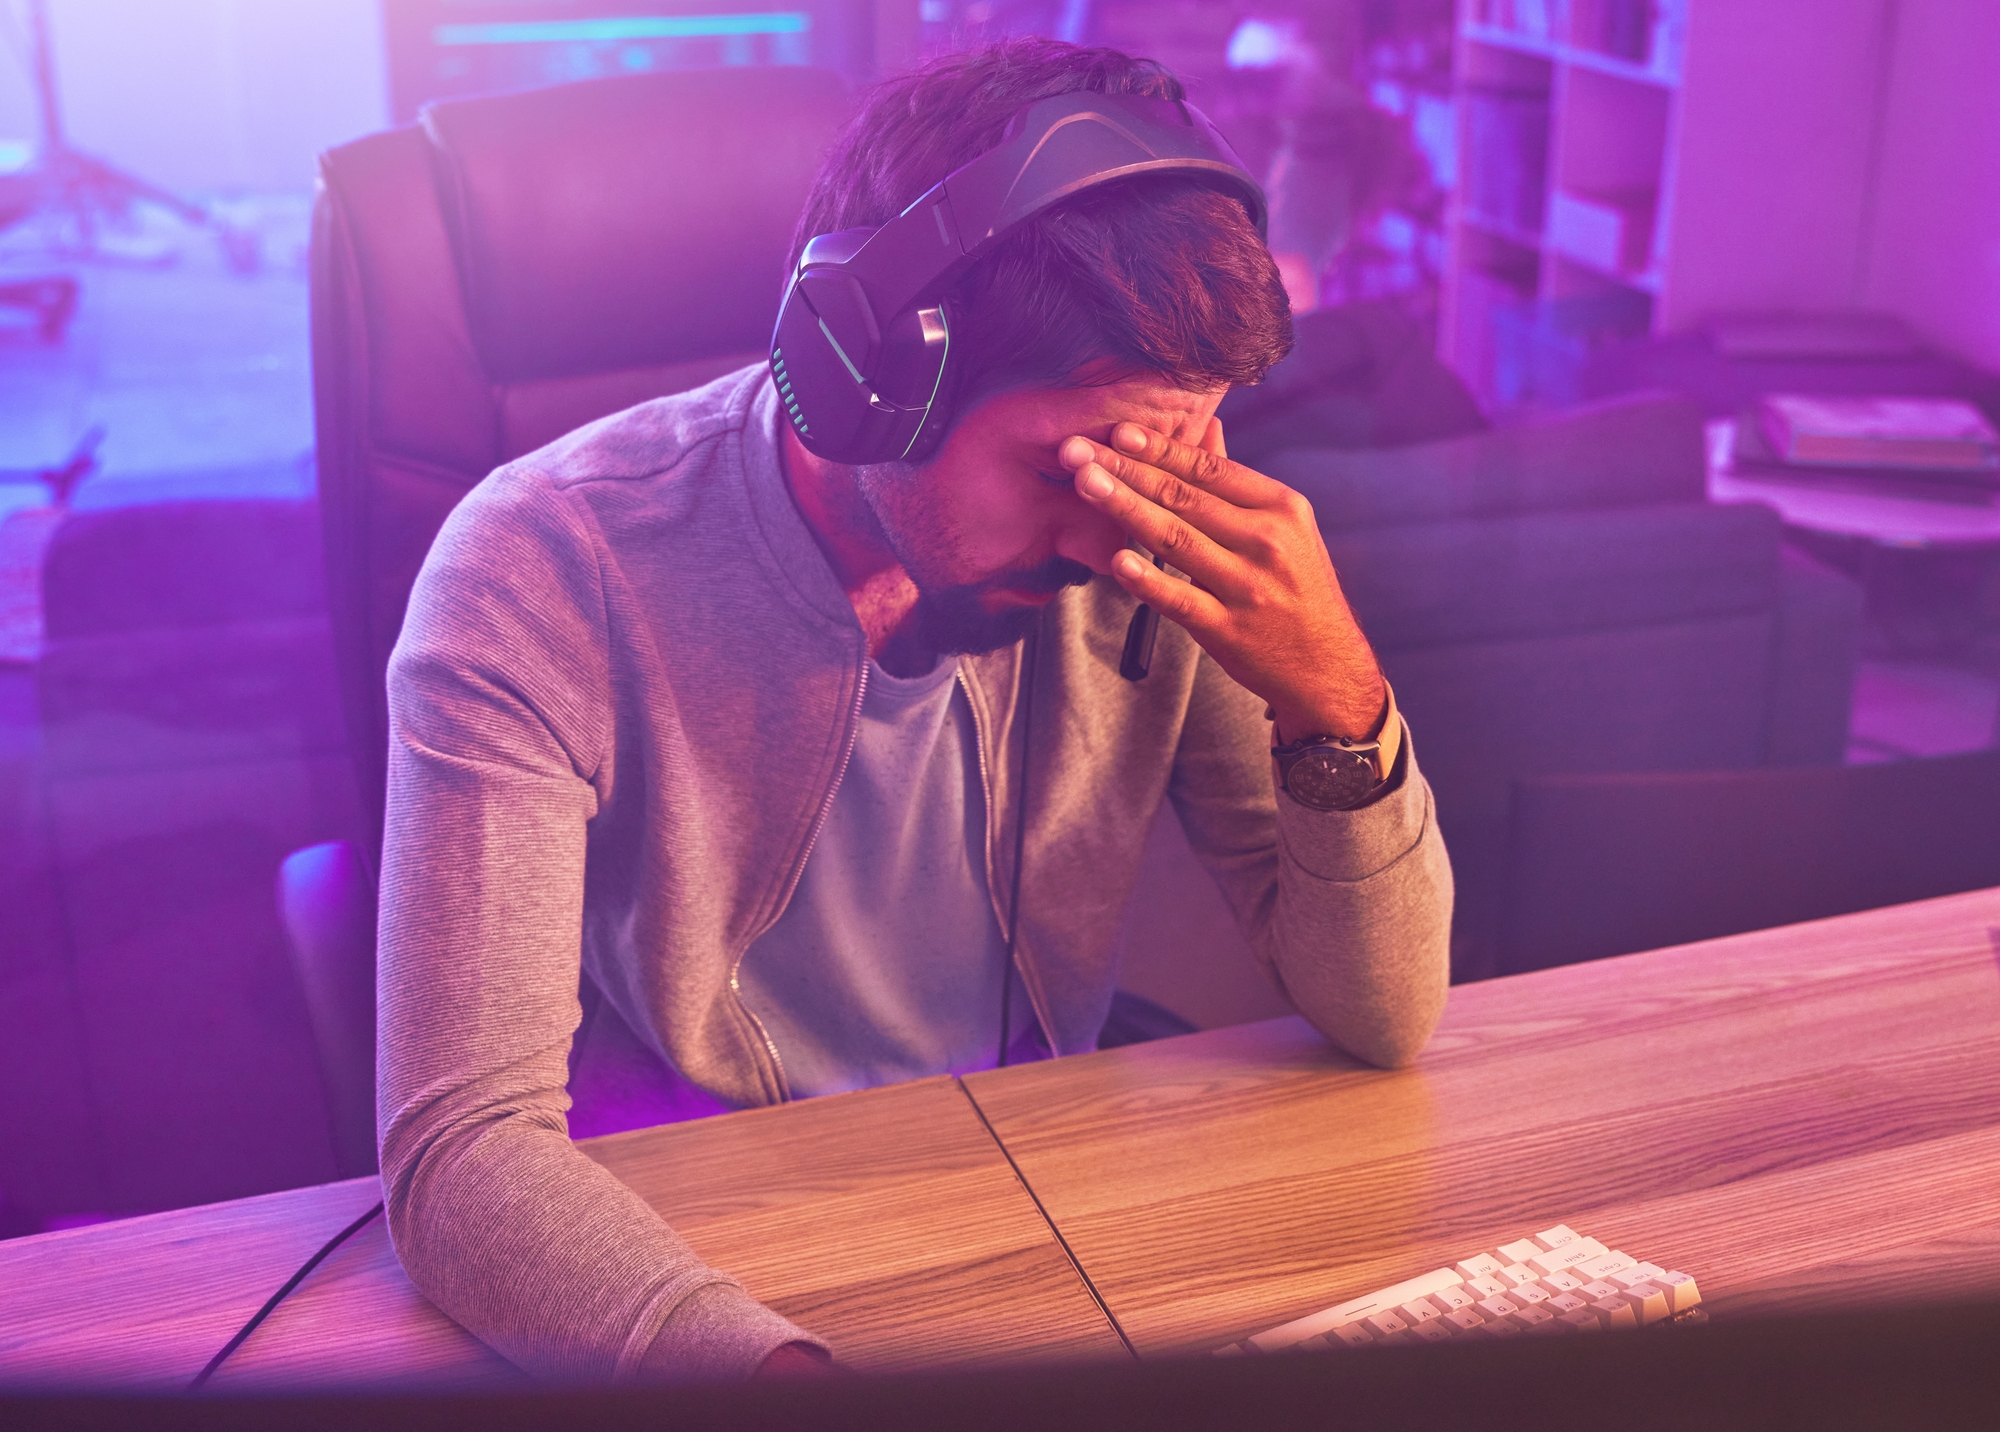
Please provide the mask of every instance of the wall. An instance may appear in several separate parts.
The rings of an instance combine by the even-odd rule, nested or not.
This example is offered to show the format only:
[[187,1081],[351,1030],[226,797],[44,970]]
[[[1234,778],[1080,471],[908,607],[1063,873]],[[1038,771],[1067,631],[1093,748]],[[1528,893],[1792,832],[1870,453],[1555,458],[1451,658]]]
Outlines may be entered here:
[[1668,239],[1670,270],[1662,328],[1683,329],[1718,311],[1842,308],[1855,302],[1884,67],[1882,46],[1891,22],[1892,0],[1695,0],[1690,6],[1679,144]]
[[[172,189],[191,192],[306,191],[312,184],[314,156],[322,149],[384,126],[389,122],[379,0],[47,0],[59,91],[70,142]],[[22,0],[0,0],[0,39],[23,44],[0,44],[0,137],[33,137],[37,128],[18,49],[25,47],[26,7]]]
[[1992,0],[1897,0],[1892,62],[1878,143],[1877,178],[1865,249],[1862,302],[1900,314],[1934,342],[1992,371],[2000,372],[2000,4]]

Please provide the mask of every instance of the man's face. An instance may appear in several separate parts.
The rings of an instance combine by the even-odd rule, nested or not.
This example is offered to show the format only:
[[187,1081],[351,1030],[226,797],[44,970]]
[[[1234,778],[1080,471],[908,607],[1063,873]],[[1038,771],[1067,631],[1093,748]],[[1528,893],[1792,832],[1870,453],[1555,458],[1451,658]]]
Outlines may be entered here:
[[1079,498],[1056,452],[1065,439],[1078,435],[1106,444],[1114,424],[1127,420],[1195,445],[1203,439],[1223,392],[1185,392],[1152,379],[1133,378],[1101,386],[1016,389],[982,400],[961,418],[935,456],[922,466],[883,464],[858,469],[860,490],[920,595],[913,616],[922,645],[939,654],[986,652],[1014,643],[1032,629],[1042,608],[1060,590],[1109,572],[1112,556],[1127,543],[1126,533]]

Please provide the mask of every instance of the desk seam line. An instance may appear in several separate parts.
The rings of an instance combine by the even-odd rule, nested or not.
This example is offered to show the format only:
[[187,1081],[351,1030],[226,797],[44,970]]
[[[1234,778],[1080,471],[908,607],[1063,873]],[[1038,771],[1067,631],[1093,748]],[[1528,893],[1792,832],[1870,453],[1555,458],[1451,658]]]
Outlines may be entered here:
[[963,1079],[954,1075],[953,1081],[960,1089],[996,1147],[1006,1160],[1017,1181],[1027,1194],[1087,1291],[1130,1356],[1136,1361],[1141,1360],[1135,1347],[1032,1186]]

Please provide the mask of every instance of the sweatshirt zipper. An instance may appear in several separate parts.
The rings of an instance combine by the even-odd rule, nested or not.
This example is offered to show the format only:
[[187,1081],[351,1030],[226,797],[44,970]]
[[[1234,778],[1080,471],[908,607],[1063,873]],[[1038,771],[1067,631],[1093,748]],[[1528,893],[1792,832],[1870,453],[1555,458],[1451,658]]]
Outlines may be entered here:
[[[777,907],[780,916],[789,903],[830,813],[832,805],[849,766],[858,737],[859,722],[868,681],[868,663],[864,652],[849,718],[849,729],[843,754],[833,782],[827,791],[810,830],[804,849],[792,872]],[[782,1102],[790,1102],[789,1084],[779,1052],[766,1027],[743,998],[739,980],[740,968],[750,949],[776,922],[775,918],[752,937],[732,964],[729,986],[739,1008],[755,1027],[778,1072]],[[982,781],[984,777],[984,755],[981,751]]]
[[967,702],[975,726],[975,749],[987,820],[983,822],[985,833],[983,853],[990,906],[994,912],[1004,940],[1009,937],[1009,919],[994,888],[993,841],[993,826],[996,815],[992,783],[986,753],[988,734],[961,663],[956,670],[956,680]]
[[[976,754],[987,814],[985,842],[985,862],[989,899],[1004,941],[1014,939],[1014,953],[1017,962],[1025,961],[1026,953],[1011,930],[1010,914],[1018,919],[1018,913],[1005,910],[995,885],[993,846],[997,816],[986,750],[990,737],[980,714],[979,704],[972,698],[970,683],[961,664],[956,678],[965,696],[974,722]],[[1022,969],[1021,980],[1031,1008],[1043,1032],[1053,1027],[1041,1007],[1033,986]],[[1017,798],[1020,809],[1016,819],[1026,819],[1025,805]],[[1005,977],[1013,980],[1018,970],[1010,967]],[[1025,792],[1025,757],[1023,787]]]

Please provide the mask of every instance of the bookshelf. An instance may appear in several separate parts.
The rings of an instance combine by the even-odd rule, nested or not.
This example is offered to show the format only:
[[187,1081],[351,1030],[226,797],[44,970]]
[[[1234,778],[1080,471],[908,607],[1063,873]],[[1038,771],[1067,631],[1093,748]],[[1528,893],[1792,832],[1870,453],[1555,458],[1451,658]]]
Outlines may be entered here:
[[1721,310],[1841,308],[1855,303],[1862,280],[1873,183],[1874,131],[1893,20],[1893,0],[1459,0],[1455,62],[1461,164],[1449,220],[1439,339],[1441,354],[1495,410],[1572,403],[1590,353],[1607,342],[1684,329]]

